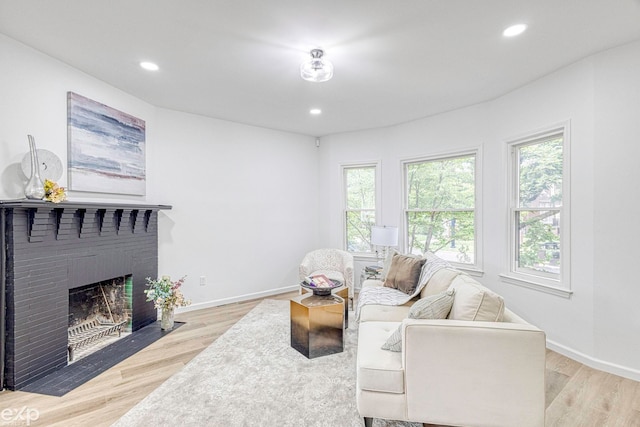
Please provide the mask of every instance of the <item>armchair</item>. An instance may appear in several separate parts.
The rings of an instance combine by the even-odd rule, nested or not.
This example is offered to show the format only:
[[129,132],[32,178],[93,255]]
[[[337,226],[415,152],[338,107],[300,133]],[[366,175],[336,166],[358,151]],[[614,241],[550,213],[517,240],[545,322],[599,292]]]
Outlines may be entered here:
[[312,251],[306,254],[299,267],[299,276],[300,280],[307,276],[318,274],[323,274],[332,279],[341,281],[348,288],[349,298],[353,298],[354,270],[354,262],[353,255],[346,251],[332,248],[325,248]]

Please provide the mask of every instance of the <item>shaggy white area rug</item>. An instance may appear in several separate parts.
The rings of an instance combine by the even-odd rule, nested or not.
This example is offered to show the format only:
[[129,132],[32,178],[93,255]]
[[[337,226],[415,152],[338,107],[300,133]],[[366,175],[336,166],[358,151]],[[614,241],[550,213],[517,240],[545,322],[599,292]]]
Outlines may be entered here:
[[[320,427],[362,427],[364,423],[357,410],[355,397],[357,332],[353,320],[350,328],[345,330],[345,352],[309,360],[290,346],[289,302],[281,300],[264,300],[182,369],[150,394],[113,425],[117,427],[142,426],[216,426],[233,427],[237,426]],[[375,419],[374,427],[416,427],[422,425]]]

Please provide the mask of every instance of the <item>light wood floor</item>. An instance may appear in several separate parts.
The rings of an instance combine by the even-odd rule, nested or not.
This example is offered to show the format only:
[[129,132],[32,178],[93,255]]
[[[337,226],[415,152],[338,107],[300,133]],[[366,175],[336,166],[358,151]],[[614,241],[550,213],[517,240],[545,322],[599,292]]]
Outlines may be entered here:
[[[218,307],[178,314],[175,320],[187,323],[168,335],[90,381],[62,397],[56,397],[20,392],[0,391],[0,425],[23,426],[27,422],[11,423],[6,416],[6,410],[18,411],[25,407],[39,413],[39,419],[31,422],[31,426],[109,426],[168,378],[175,373],[260,302],[260,299]],[[595,427],[616,426],[623,427],[640,426],[640,383],[592,369],[551,351],[547,351],[547,401],[546,426],[591,426]],[[288,293],[269,298],[288,299],[297,293]]]

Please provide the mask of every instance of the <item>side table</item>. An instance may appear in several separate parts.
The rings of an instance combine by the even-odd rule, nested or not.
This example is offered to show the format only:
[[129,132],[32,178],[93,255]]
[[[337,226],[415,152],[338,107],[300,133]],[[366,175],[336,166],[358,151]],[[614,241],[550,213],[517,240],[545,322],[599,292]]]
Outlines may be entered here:
[[[344,299],[344,306],[345,304],[344,312],[345,324],[345,328],[349,328],[349,303],[350,299],[349,294],[349,289],[344,285],[337,288],[332,289],[331,293]],[[300,286],[301,294],[311,293],[310,289]]]
[[382,271],[380,271],[376,273],[366,271],[363,267],[360,277],[360,288],[362,288],[362,285],[365,280],[373,279],[380,280],[382,279]]
[[310,293],[306,293],[290,299],[291,336],[291,346],[309,359],[341,352],[344,350],[344,299],[335,295],[317,296]]

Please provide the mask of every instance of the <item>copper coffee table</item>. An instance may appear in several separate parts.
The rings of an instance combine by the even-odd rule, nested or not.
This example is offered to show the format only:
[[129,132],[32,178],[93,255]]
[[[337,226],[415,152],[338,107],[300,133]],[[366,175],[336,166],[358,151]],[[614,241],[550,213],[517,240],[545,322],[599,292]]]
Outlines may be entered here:
[[305,293],[290,299],[291,330],[291,346],[309,359],[341,352],[344,350],[344,317],[345,299],[335,295],[320,296],[309,293]]
[[[349,290],[346,286],[342,285],[341,286],[334,288],[330,290],[330,294],[340,297],[344,299],[344,310],[345,324],[345,328],[349,328]],[[313,292],[308,288],[306,288],[303,286],[300,287],[302,294]]]

